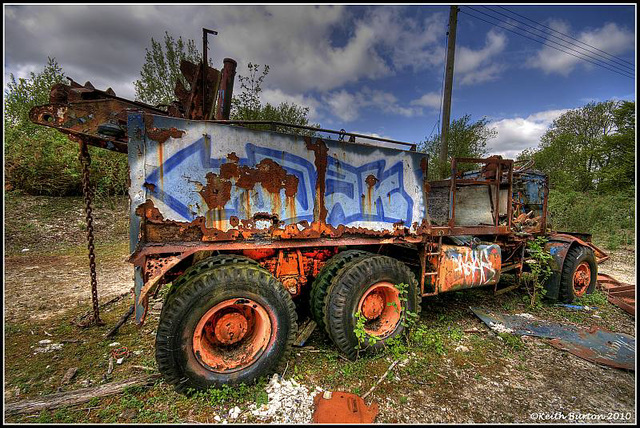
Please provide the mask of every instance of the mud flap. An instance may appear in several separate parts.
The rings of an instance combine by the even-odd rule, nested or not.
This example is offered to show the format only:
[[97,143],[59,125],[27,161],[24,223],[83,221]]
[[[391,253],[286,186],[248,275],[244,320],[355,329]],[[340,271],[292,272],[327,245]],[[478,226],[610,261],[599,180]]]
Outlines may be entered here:
[[571,245],[571,243],[550,241],[546,243],[545,248],[551,254],[552,258],[550,262],[552,273],[545,285],[546,294],[544,298],[553,301],[559,299],[560,282],[564,260]]

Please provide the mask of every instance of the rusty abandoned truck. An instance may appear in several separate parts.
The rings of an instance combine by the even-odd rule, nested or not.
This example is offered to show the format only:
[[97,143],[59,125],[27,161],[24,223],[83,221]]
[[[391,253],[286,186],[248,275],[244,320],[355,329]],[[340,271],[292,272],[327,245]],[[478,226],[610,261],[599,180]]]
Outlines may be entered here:
[[[554,271],[546,286],[546,298],[568,302],[595,289],[598,262],[608,256],[590,242],[590,235],[550,232],[547,223],[548,181],[542,173],[497,156],[481,159],[453,159],[449,179],[433,181],[427,179],[428,158],[412,144],[350,133],[269,122],[229,120],[236,62],[227,58],[221,71],[182,60],[181,70],[190,87],[178,82],[174,93],[178,100],[167,106],[153,106],[117,97],[111,89],[103,91],[73,82],[52,86],[49,105],[33,107],[29,116],[33,122],[58,129],[78,144],[86,157],[88,144],[128,155],[130,174],[130,262],[134,265],[135,319],[143,324],[149,300],[164,284],[170,285],[161,312],[156,339],[156,357],[160,373],[179,391],[251,381],[284,368],[298,330],[298,315],[307,313],[347,357],[355,357],[358,340],[354,331],[358,318],[365,317],[364,330],[378,339],[370,348],[375,349],[404,332],[403,320],[408,312],[419,312],[421,299],[455,290],[491,286],[497,291],[502,272],[521,274],[527,267],[527,243],[538,236],[546,236]],[[475,170],[462,172],[461,164],[475,165]],[[249,129],[257,124],[271,126],[271,130]]]

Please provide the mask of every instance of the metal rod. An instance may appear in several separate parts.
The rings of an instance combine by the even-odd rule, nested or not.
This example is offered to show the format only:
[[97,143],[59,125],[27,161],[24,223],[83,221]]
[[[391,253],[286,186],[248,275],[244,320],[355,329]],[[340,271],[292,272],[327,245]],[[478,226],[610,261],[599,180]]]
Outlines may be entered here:
[[366,135],[333,130],[313,127],[304,125],[290,124],[282,122],[274,121],[248,120],[211,120],[206,122],[234,125],[234,124],[241,125],[271,125],[294,128],[311,130],[321,132],[331,133],[341,135],[347,135],[355,137],[391,143],[410,146],[412,151],[416,151],[416,144],[399,141],[378,137],[370,136]]
[[208,34],[218,35],[218,31],[202,28],[203,34],[203,61],[201,78],[202,82],[202,109],[203,115],[205,115],[206,109],[206,77],[208,69],[208,56],[207,58],[208,50]]

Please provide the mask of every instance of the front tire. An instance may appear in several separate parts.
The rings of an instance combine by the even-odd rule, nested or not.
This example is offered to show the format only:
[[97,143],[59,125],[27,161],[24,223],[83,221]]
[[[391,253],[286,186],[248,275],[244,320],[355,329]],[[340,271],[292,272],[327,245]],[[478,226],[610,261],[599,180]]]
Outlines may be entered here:
[[564,260],[560,282],[560,301],[566,303],[572,303],[575,299],[591,293],[595,290],[597,279],[597,263],[592,249],[588,247],[578,245],[571,248],[568,252]]
[[297,330],[295,306],[289,294],[269,272],[258,266],[244,263],[234,264],[223,264],[192,276],[180,286],[166,303],[159,322],[156,340],[156,358],[159,370],[167,382],[173,385],[178,392],[185,392],[188,388],[202,390],[227,384],[252,383],[262,376],[281,370],[289,355]]

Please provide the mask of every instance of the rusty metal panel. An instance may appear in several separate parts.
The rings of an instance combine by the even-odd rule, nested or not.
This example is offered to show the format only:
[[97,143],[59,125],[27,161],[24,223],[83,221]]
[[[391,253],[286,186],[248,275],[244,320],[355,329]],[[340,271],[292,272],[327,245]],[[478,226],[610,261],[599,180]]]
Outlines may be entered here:
[[612,332],[593,326],[588,329],[566,324],[560,324],[544,320],[537,319],[528,314],[507,315],[490,312],[480,308],[469,308],[488,326],[494,330],[513,333],[519,335],[527,335],[550,339],[550,344],[555,347],[569,352],[579,357],[591,362],[629,370],[635,370],[635,338],[626,334]]
[[132,209],[148,223],[142,230],[146,242],[248,240],[259,237],[269,239],[336,237],[344,235],[360,235],[393,236],[400,225],[413,234],[425,218],[422,162],[424,154],[384,147],[261,131],[200,121],[195,121],[159,116],[130,113],[129,122]]
[[461,187],[456,190],[455,206],[455,225],[458,226],[486,225],[490,225],[494,224],[494,218],[491,198],[490,197],[490,186],[482,185],[474,185]]
[[500,246],[494,244],[482,245],[466,246],[442,245],[441,257],[439,262],[438,285],[438,289],[440,293],[448,291],[495,284],[499,281],[501,264],[501,251]]

